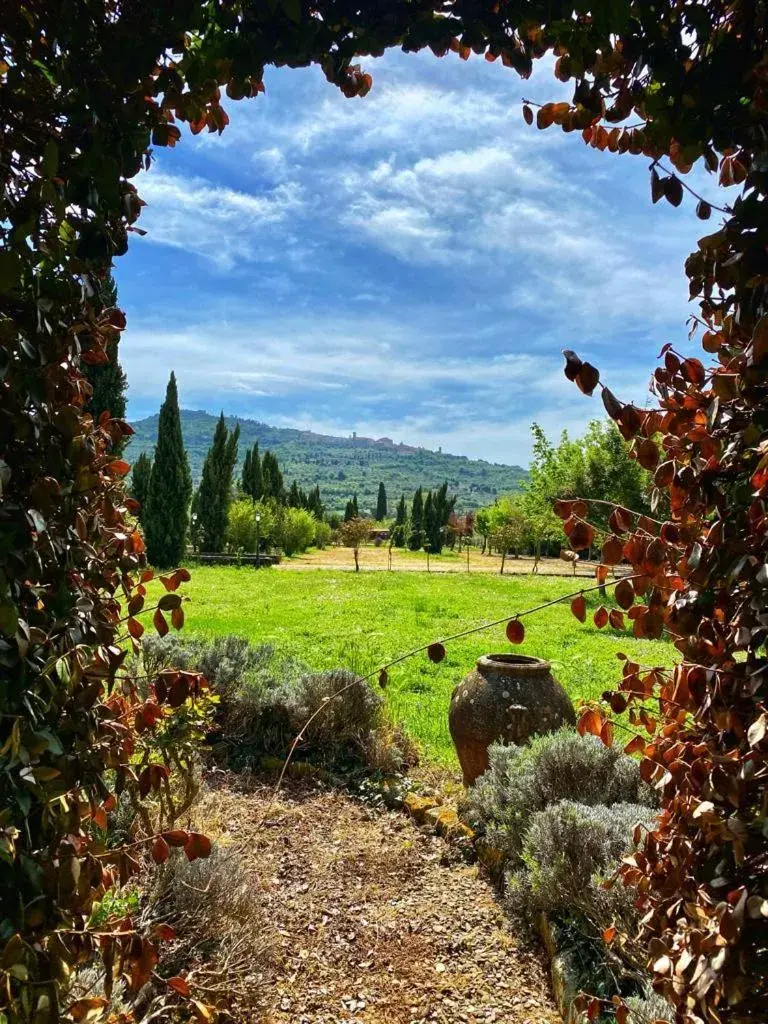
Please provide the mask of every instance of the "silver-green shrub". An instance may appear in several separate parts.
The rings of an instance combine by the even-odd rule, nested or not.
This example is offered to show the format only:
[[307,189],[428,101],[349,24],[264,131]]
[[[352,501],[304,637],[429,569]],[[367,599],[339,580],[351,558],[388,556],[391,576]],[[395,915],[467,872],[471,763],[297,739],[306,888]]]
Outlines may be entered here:
[[525,747],[494,745],[489,750],[490,767],[467,792],[463,816],[486,835],[487,840],[513,858],[520,854],[523,835],[534,814],[552,804],[567,800],[587,805],[626,803],[654,806],[654,794],[641,779],[638,763],[616,747],[607,747],[594,737],[581,735],[566,727],[557,732],[536,737]]
[[597,923],[607,925],[619,918],[628,922],[633,916],[634,893],[619,882],[605,891],[600,884],[612,874],[622,855],[634,847],[633,834],[638,825],[649,826],[654,812],[646,805],[624,803],[587,805],[564,799],[534,813],[522,837],[520,865],[510,871],[507,879],[509,899],[515,904],[517,912],[532,920],[541,912],[551,918],[580,912]]

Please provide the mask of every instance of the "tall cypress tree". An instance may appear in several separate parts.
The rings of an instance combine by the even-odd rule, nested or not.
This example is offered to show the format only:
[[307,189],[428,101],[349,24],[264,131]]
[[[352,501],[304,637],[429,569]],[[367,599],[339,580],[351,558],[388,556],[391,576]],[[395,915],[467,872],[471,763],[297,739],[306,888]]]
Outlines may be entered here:
[[234,466],[236,462],[239,436],[239,425],[229,432],[222,412],[216,427],[212,444],[205,458],[200,485],[197,494],[197,503],[202,545],[206,552],[219,553],[223,550],[227,523],[227,515],[231,498]]
[[252,469],[252,456],[251,449],[247,449],[244,460],[243,468],[241,474],[241,487],[243,492],[250,496]]
[[399,547],[405,546],[406,540],[407,512],[405,495],[401,494],[400,500],[397,506],[395,522],[392,529],[392,539],[394,546]]
[[192,487],[187,455],[184,447],[180,421],[176,380],[172,371],[167,388],[166,397],[160,411],[157,441],[146,501],[143,523],[146,539],[148,560],[161,569],[179,564],[184,554]]
[[261,465],[263,497],[268,498],[272,498],[284,504],[285,498],[284,483],[276,456],[271,451],[267,450],[264,455]]
[[309,493],[307,497],[306,508],[315,515],[319,522],[323,519],[324,511],[324,507],[321,498],[319,485],[316,485]]
[[306,504],[306,496],[301,488],[300,489],[296,480],[294,480],[289,491],[288,498],[288,506],[294,508],[303,508]]
[[[86,411],[90,413],[96,423],[104,411],[108,411],[113,418],[121,419],[125,417],[126,404],[127,378],[120,364],[118,354],[119,334],[117,339],[108,347],[108,362],[92,365],[84,364],[83,371],[92,388],[92,394],[85,406]],[[117,287],[110,272],[100,284],[98,292],[94,297],[94,304],[99,312],[117,306]],[[113,449],[117,454],[124,448],[125,440],[113,445]]]
[[354,518],[359,518],[359,513],[357,495],[356,492],[347,503],[345,510],[344,520],[348,521]]
[[376,518],[378,521],[382,521],[386,519],[388,513],[386,489],[384,483],[380,481],[378,491],[376,513]]
[[424,510],[424,502],[422,488],[420,487],[415,493],[413,499],[411,513],[410,530],[408,538],[408,546],[410,550],[417,551],[423,546],[424,540],[424,526],[423,522]]
[[429,491],[424,504],[424,546],[432,553],[439,553],[442,547],[441,528],[438,518],[435,500],[432,491]]
[[243,492],[251,497],[253,501],[260,501],[263,495],[262,464],[257,441],[246,453],[241,479],[241,484]]
[[261,500],[264,492],[263,481],[262,463],[259,451],[258,441],[253,447],[251,466],[251,494],[255,502]]
[[139,503],[140,507],[137,513],[137,518],[143,523],[146,509],[146,505],[152,468],[152,461],[146,453],[142,452],[137,459],[132,468],[131,481],[131,496]]

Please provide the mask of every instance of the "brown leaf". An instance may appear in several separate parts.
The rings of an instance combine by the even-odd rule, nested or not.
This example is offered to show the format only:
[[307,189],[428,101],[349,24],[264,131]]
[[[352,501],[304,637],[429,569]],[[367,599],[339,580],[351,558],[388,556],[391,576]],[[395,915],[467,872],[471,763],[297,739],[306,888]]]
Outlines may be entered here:
[[703,199],[698,202],[696,209],[696,214],[699,219],[703,220],[707,220],[710,218],[712,211],[711,205]]
[[172,610],[171,617],[171,621],[173,626],[176,630],[180,630],[183,626],[184,622],[184,611],[180,604]]
[[610,515],[609,520],[609,525],[613,533],[618,534],[622,534],[628,532],[632,527],[633,519],[632,514],[621,506],[617,506]]
[[616,934],[616,927],[612,925],[603,930],[602,937],[605,943],[609,943],[612,942]]
[[586,602],[583,595],[578,595],[571,603],[570,607],[573,614],[580,622],[584,623],[586,620]]
[[751,359],[752,366],[759,363],[768,355],[768,313],[759,319],[754,329],[752,336]]
[[189,834],[186,830],[180,829],[175,829],[164,832],[161,837],[172,847],[184,847],[189,839]]
[[609,614],[609,623],[612,628],[618,630],[623,630],[625,627],[624,617],[622,612],[617,609],[612,609]]
[[592,364],[585,362],[582,366],[576,378],[577,387],[586,395],[591,396],[595,388],[599,382],[599,371]]
[[568,537],[571,548],[575,551],[585,550],[591,546],[594,540],[595,533],[594,528],[588,523],[580,520],[572,524]]
[[165,863],[170,855],[170,848],[166,840],[159,836],[154,841],[151,848],[151,855],[154,862],[160,864]]
[[644,469],[651,471],[655,469],[659,461],[659,451],[657,446],[651,439],[645,439],[635,442],[635,453],[637,460]]
[[68,1013],[77,1024],[88,1024],[99,1019],[103,1014],[108,1005],[108,1000],[103,997],[88,997],[73,1002],[68,1008]]
[[624,747],[624,753],[630,755],[644,750],[645,746],[645,742],[641,736],[636,736]]
[[428,657],[432,662],[437,663],[441,662],[446,657],[446,650],[443,644],[437,642],[430,645],[427,649],[427,653]]
[[602,547],[602,561],[608,565],[615,565],[620,563],[623,558],[623,545],[621,540],[615,535],[611,535],[604,543]]
[[681,182],[674,174],[664,181],[664,193],[668,201],[672,205],[677,207],[682,203],[683,195],[683,187]]
[[553,508],[556,515],[562,520],[568,520],[572,515],[572,503],[561,499],[557,499],[554,504]]
[[525,121],[528,126],[532,125],[534,120],[534,115],[532,110],[530,106],[524,103],[523,108],[523,116]]
[[382,669],[379,673],[378,680],[378,685],[383,689],[387,687],[389,679],[388,674],[386,669]]
[[665,181],[668,179],[661,179],[654,167],[651,172],[651,183],[652,201],[655,205],[665,194]]
[[580,716],[577,726],[577,731],[582,735],[592,734],[599,737],[602,729],[603,719],[599,712],[592,708],[587,708]]
[[604,606],[600,606],[595,612],[593,616],[593,621],[598,630],[603,628],[608,624],[609,616],[608,610]]
[[160,636],[163,637],[170,631],[166,620],[159,608],[155,612],[153,618],[153,624],[155,629]]
[[520,644],[524,641],[525,631],[523,624],[517,619],[512,619],[507,623],[506,630],[506,636],[510,643],[515,644]]
[[182,976],[176,976],[167,980],[166,984],[172,989],[185,998],[190,995],[190,987],[188,982]]
[[565,375],[571,382],[575,381],[584,364],[576,354],[571,350],[563,350],[563,354],[566,360]]
[[139,640],[146,629],[139,620],[131,618],[127,622],[127,628],[129,633],[135,640]]
[[190,831],[188,840],[184,847],[184,852],[190,862],[199,858],[206,858],[210,855],[212,848],[211,840],[206,836],[200,833]]
[[623,406],[608,388],[603,387],[601,397],[607,414],[614,420],[619,420]]
[[631,581],[623,578],[616,586],[614,592],[616,600],[620,607],[627,611],[634,603],[635,597],[635,591]]

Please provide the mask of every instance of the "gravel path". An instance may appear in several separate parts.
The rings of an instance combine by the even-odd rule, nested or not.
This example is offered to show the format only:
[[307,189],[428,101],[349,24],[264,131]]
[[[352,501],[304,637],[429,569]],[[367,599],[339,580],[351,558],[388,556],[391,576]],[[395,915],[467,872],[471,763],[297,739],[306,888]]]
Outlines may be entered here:
[[551,1000],[540,957],[518,947],[487,883],[441,839],[419,829],[403,813],[373,809],[337,791],[306,784],[301,792],[293,782],[259,829],[270,796],[267,788],[240,794],[224,788],[208,794],[202,808],[207,832],[239,847],[253,879],[254,900],[265,917],[269,956],[246,980],[253,997],[238,1018],[268,1024],[455,1024],[475,1022],[507,1024],[553,1024],[560,1019]]

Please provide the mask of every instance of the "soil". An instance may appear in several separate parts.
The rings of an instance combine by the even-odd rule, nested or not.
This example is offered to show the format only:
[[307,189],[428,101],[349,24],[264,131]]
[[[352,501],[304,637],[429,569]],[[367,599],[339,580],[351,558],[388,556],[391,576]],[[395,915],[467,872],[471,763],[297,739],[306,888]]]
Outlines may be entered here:
[[476,1024],[552,1024],[560,1020],[550,996],[541,954],[517,942],[495,898],[492,886],[454,846],[414,823],[402,812],[375,807],[317,782],[289,780],[270,809],[271,787],[259,783],[246,792],[234,790],[234,777],[222,774],[218,788],[206,792],[198,813],[207,834],[239,849],[252,882],[255,916],[264,932],[266,954],[247,977],[235,1011],[237,1020],[270,1024]]

